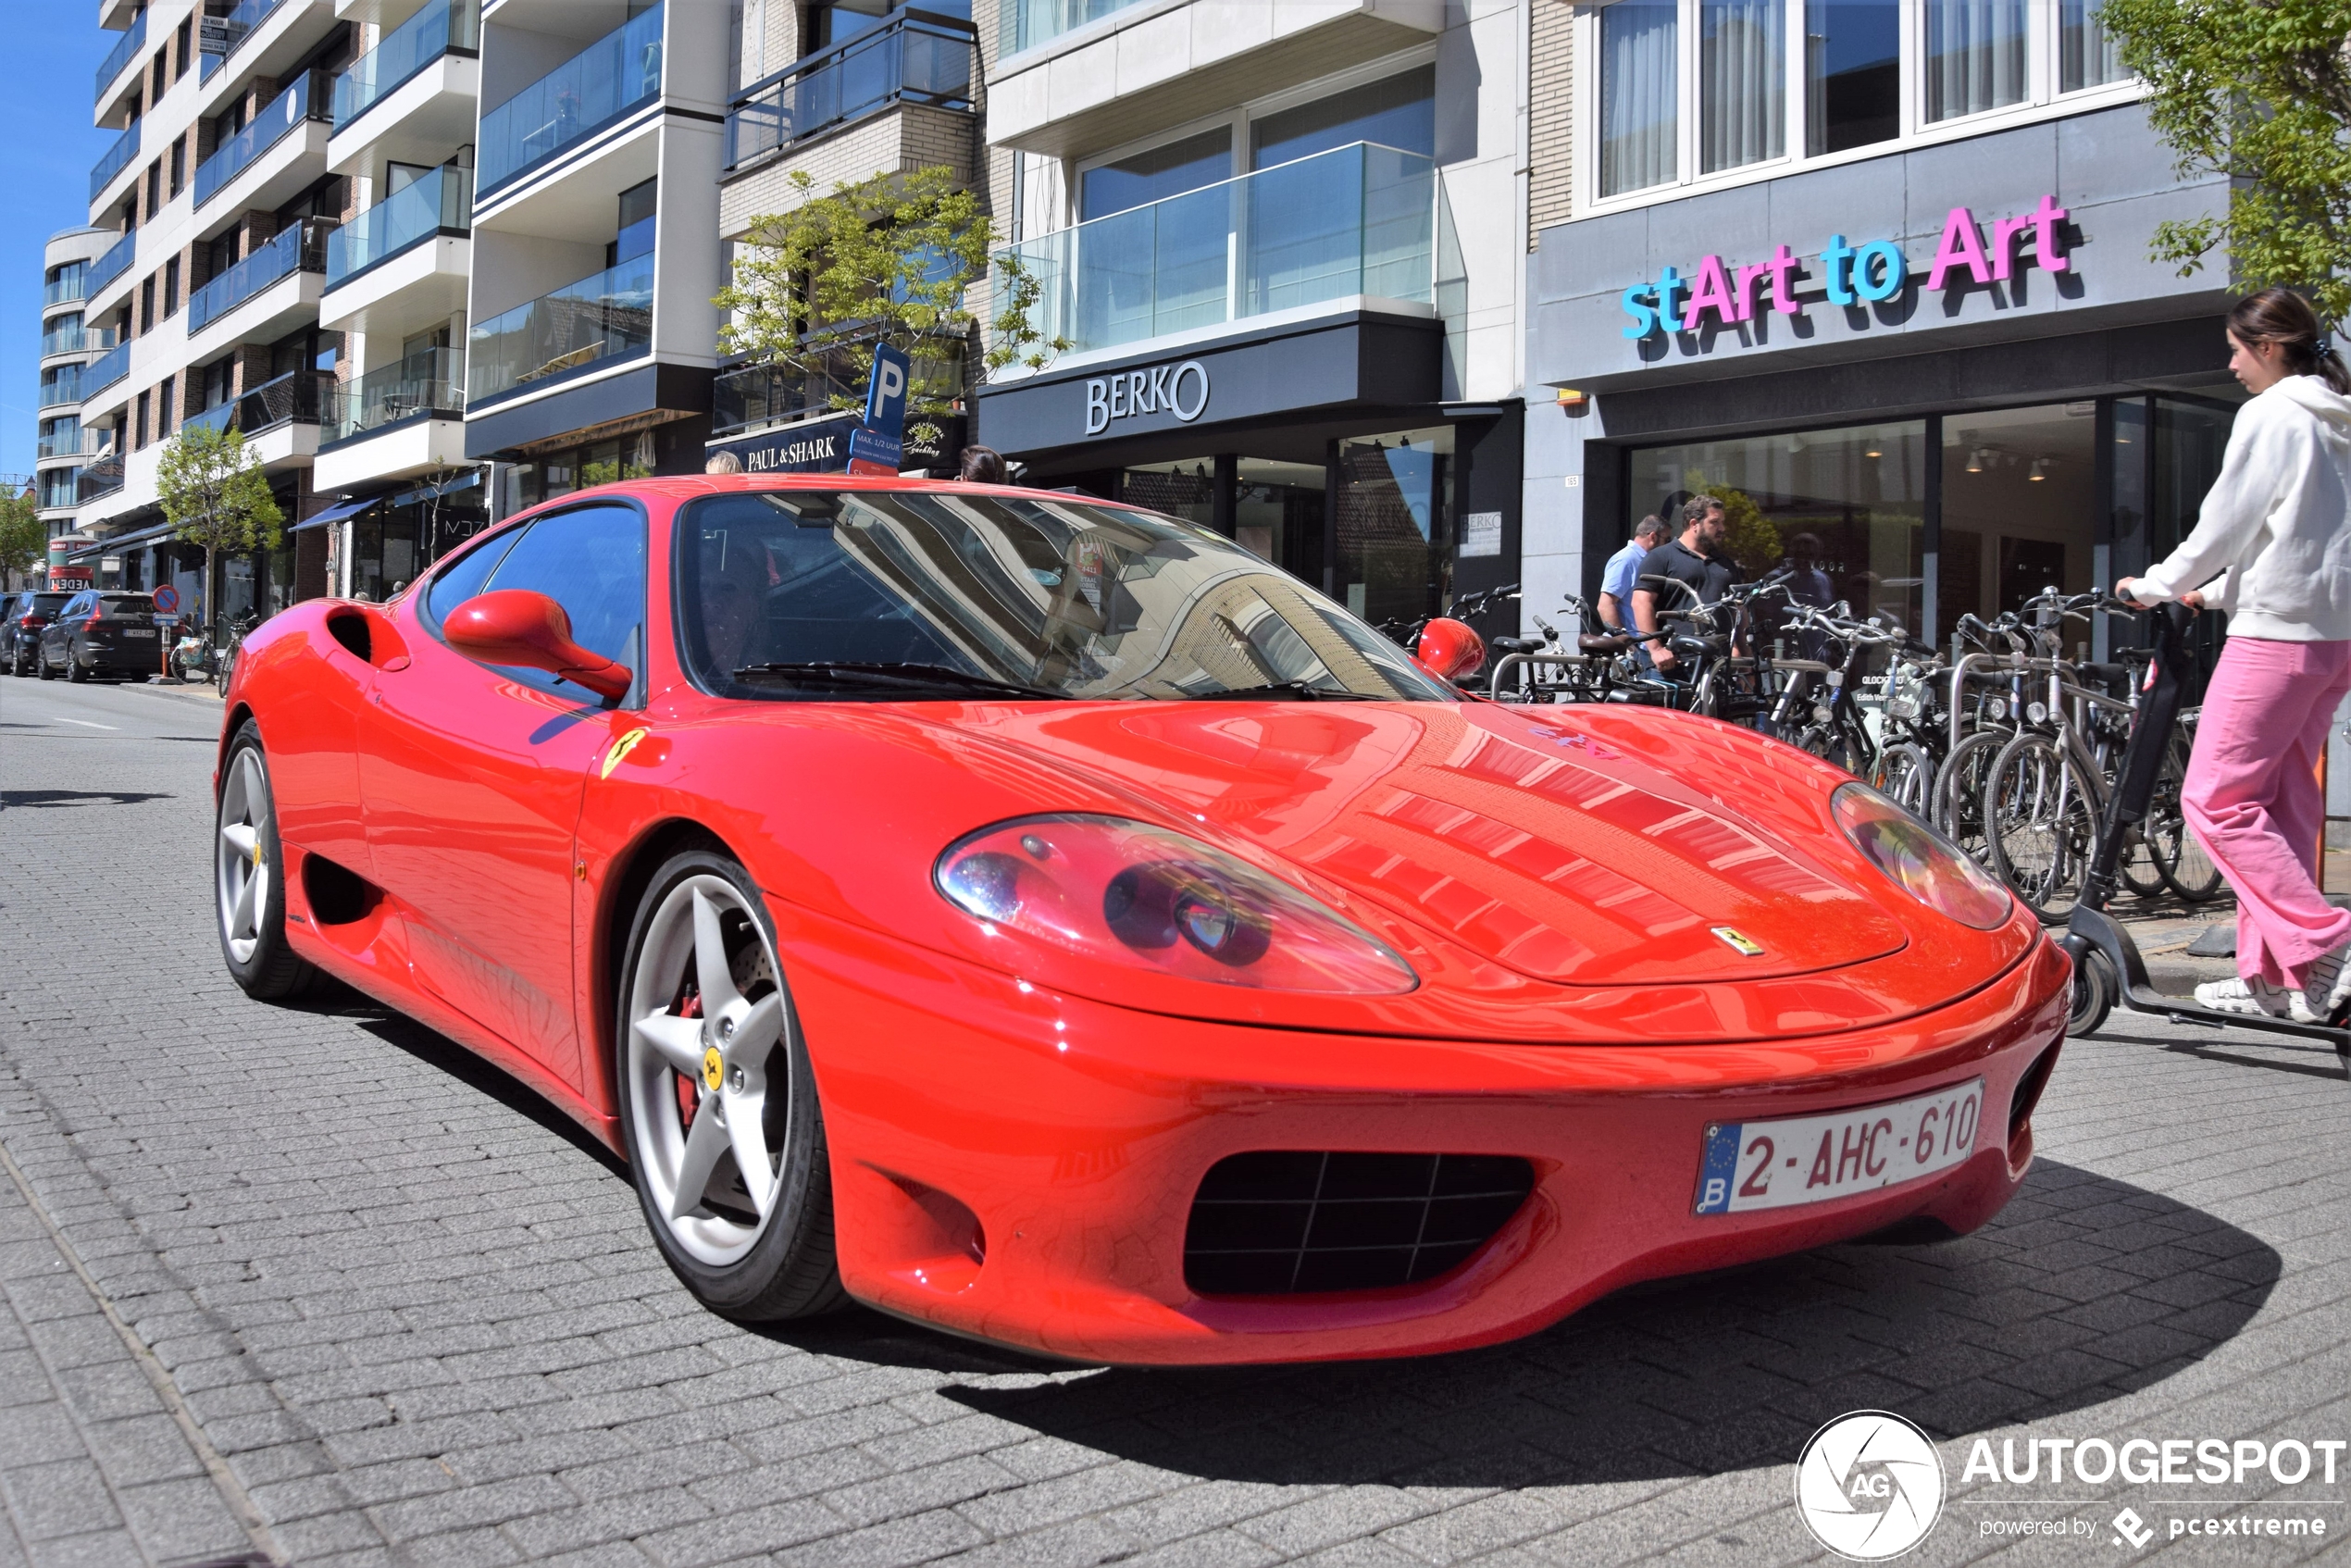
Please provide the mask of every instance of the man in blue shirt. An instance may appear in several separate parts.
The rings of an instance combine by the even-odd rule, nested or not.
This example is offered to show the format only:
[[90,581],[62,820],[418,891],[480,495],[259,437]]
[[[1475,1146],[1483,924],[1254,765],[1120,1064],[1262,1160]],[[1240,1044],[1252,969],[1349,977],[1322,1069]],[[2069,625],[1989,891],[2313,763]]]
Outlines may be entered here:
[[1632,540],[1611,557],[1604,567],[1602,588],[1598,603],[1598,615],[1604,630],[1632,629],[1631,597],[1647,554],[1667,535],[1666,523],[1655,514],[1643,517],[1634,529]]

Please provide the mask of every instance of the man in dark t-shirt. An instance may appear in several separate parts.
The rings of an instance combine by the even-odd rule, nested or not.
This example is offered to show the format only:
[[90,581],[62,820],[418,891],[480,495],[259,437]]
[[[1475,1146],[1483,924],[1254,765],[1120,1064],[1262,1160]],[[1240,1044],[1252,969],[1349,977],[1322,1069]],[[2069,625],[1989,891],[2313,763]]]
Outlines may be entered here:
[[1682,508],[1683,530],[1679,537],[1651,551],[1642,563],[1642,575],[1667,578],[1688,588],[1686,593],[1654,584],[1636,584],[1631,607],[1646,653],[1660,672],[1672,673],[1678,661],[1666,643],[1670,623],[1680,623],[1692,604],[1713,604],[1741,575],[1726,550],[1724,510],[1721,501],[1708,495],[1693,496]]

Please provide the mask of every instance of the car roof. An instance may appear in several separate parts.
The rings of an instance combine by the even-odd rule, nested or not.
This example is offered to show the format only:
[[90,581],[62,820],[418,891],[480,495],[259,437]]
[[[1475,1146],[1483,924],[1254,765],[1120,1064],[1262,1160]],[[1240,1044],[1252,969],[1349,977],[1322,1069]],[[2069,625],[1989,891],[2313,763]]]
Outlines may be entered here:
[[1030,499],[1051,495],[1100,504],[1125,504],[1091,495],[1020,486],[978,484],[956,479],[854,475],[840,472],[758,475],[694,475],[629,479],[570,492],[533,507],[532,511],[601,495],[657,495],[680,501],[704,495],[741,492],[820,491],[893,491],[904,492],[1007,496]]

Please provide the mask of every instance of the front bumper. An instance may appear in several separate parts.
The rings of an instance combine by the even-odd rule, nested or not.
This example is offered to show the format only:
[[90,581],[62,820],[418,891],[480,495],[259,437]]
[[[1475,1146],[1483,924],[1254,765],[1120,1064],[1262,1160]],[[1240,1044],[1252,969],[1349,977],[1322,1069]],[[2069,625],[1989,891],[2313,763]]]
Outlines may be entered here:
[[[1173,1019],[1051,994],[991,972],[772,905],[825,1107],[843,1284],[865,1303],[942,1329],[1070,1359],[1140,1364],[1236,1363],[1430,1353],[1497,1342],[1537,1330],[1623,1285],[1802,1251],[1922,1217],[1966,1233],[1997,1213],[2020,1184],[2033,1151],[2029,1121],[2010,1135],[2010,1105],[2027,1071],[2062,1038],[2071,970],[2048,941],[1978,992],[1898,1026],[1773,1044],[1541,1047],[1326,1035]],[[1535,1165],[1534,1193],[1482,1251],[1448,1276],[1411,1288],[1273,1298],[1201,1298],[1185,1286],[1182,1249],[1192,1198],[1204,1173],[1225,1156],[1260,1149],[1514,1154]],[[1801,1208],[1702,1217],[1691,1213],[1706,1124],[1801,1115],[1899,1099],[1983,1076],[1985,1100],[1975,1154],[1922,1181]]]

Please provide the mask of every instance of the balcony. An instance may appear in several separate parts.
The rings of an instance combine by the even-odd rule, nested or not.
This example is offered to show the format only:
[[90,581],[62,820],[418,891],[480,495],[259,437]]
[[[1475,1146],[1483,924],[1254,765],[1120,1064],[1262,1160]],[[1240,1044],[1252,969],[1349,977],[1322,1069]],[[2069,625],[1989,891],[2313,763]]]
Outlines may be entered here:
[[43,357],[68,354],[103,351],[116,347],[116,336],[113,329],[87,326],[77,319],[71,326],[56,328],[43,334],[40,352]]
[[473,171],[443,165],[357,215],[328,236],[325,267],[327,289],[334,289],[367,270],[436,235],[464,236],[469,231]]
[[364,375],[331,395],[324,422],[326,441],[335,442],[394,426],[422,415],[461,418],[466,403],[465,354],[454,349],[438,348],[407,355],[392,365]]
[[288,424],[317,424],[319,419],[321,383],[330,379],[307,369],[290,372],[260,384],[212,408],[184,419],[180,429],[182,433],[195,429],[233,429],[249,438]]
[[123,380],[128,374],[131,343],[127,339],[104,356],[82,367],[81,380],[81,394],[85,401],[97,392]]
[[481,115],[477,159],[478,189],[485,194],[659,97],[661,92],[664,6],[656,5],[598,41],[512,98]]
[[328,228],[322,219],[305,219],[292,225],[189,296],[187,331],[193,336],[221,316],[282,279],[297,272],[323,272]]
[[[40,460],[78,456],[81,454],[83,438],[78,420],[68,417],[45,423],[38,438],[36,456]],[[52,423],[58,428],[53,430],[46,427]]]
[[[867,383],[846,347],[827,353],[817,364],[804,368],[750,364],[720,372],[713,384],[713,433],[716,436],[862,405]],[[917,358],[912,366],[913,394],[949,401],[962,395],[964,377],[961,352],[939,358]]]
[[728,167],[733,168],[898,101],[969,111],[976,37],[970,23],[902,10],[885,27],[803,60],[752,88],[737,99],[728,118]]
[[90,269],[88,264],[77,262],[65,265],[61,269],[62,276],[44,283],[43,307],[79,301],[86,297]]
[[474,325],[469,334],[467,399],[472,405],[537,381],[572,372],[602,361],[626,358],[649,353],[653,310],[653,255],[649,253]]
[[214,153],[195,168],[193,203],[200,207],[264,153],[304,122],[327,120],[326,92],[317,73],[306,73],[257,114],[253,121],[219,144]]
[[479,0],[436,0],[385,36],[333,82],[333,125],[341,131],[376,103],[418,74],[431,62],[453,51],[475,55],[479,49]]
[[86,293],[93,296],[128,269],[135,257],[136,231],[127,231],[90,268],[86,277]]
[[1436,169],[1429,157],[1369,143],[1357,143],[1023,242],[1004,253],[1035,278],[1040,290],[1028,319],[1043,338],[1066,337],[1079,354],[1352,296],[1433,304]]
[[42,376],[38,395],[38,407],[42,409],[76,404],[83,401],[86,372],[92,367],[68,366],[58,367]]
[[90,178],[89,199],[94,204],[107,186],[139,155],[141,137],[141,121],[134,119],[93,168]]
[[205,18],[202,25],[200,81],[207,81],[259,25],[282,4],[284,0],[242,0],[221,16]]
[[35,507],[40,510],[51,510],[73,507],[80,504],[80,477],[83,470],[76,467],[47,470],[38,475],[39,491]]
[[94,91],[99,101],[103,102],[110,86],[143,48],[146,38],[146,14],[143,9],[135,18],[131,27],[119,39],[98,68]]
[[1001,41],[1002,53],[1007,56],[1044,43],[1090,22],[1126,9],[1140,0],[1006,0],[1002,11],[1003,34]]
[[121,490],[125,483],[124,460],[119,454],[110,453],[99,456],[80,469],[76,504],[83,505]]

